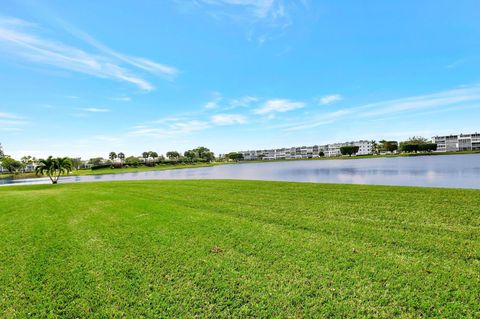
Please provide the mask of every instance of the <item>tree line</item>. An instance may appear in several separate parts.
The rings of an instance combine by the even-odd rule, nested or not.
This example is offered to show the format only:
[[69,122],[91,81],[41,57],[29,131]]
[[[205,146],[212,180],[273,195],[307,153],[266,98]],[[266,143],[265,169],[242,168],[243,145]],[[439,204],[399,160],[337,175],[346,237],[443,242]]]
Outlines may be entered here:
[[215,154],[207,147],[200,146],[196,148],[185,151],[182,155],[179,151],[170,151],[166,152],[166,156],[160,155],[154,151],[146,151],[142,152],[141,156],[128,156],[127,158],[123,152],[117,153],[113,151],[109,153],[107,160],[101,157],[91,158],[88,162],[88,164],[92,165],[94,169],[109,167],[117,168],[127,166],[137,167],[141,165],[148,166],[154,166],[162,164],[167,164],[206,163],[215,161]]
[[[437,144],[433,143],[426,138],[422,137],[413,136],[407,140],[399,143],[397,141],[387,140],[382,140],[377,143],[376,141],[372,141],[373,148],[372,151],[373,154],[386,153],[393,153],[398,151],[406,153],[431,152],[437,150]],[[340,148],[341,154],[350,156],[355,155],[359,150],[359,146],[349,145]],[[323,154],[318,154],[321,156]]]

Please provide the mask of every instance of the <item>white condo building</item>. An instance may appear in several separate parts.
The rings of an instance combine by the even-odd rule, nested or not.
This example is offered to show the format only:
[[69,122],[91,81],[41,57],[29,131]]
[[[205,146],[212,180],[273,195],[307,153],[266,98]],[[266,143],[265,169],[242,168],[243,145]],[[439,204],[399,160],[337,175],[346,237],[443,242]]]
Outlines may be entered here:
[[258,160],[262,159],[266,160],[283,159],[291,159],[314,158],[319,157],[319,153],[323,152],[326,157],[333,157],[341,155],[340,148],[343,146],[349,146],[351,145],[360,147],[357,155],[364,155],[373,154],[373,145],[372,141],[361,140],[361,141],[339,143],[324,145],[305,146],[285,148],[259,150],[241,151],[237,153],[242,154],[245,160]]
[[480,150],[480,133],[474,133],[472,134],[465,134],[442,136],[438,136],[432,137],[433,143],[437,144],[437,152],[460,151],[465,151]]

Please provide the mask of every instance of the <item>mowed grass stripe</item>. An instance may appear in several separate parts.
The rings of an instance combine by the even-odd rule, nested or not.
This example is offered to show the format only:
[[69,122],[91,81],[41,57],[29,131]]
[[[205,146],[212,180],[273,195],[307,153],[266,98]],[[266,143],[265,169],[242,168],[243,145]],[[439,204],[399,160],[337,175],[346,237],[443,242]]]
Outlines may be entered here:
[[480,192],[472,190],[239,181],[137,181],[12,187],[0,188],[0,282],[1,286],[0,317],[42,316],[47,317],[273,317],[438,317],[479,316],[478,300],[480,293]]

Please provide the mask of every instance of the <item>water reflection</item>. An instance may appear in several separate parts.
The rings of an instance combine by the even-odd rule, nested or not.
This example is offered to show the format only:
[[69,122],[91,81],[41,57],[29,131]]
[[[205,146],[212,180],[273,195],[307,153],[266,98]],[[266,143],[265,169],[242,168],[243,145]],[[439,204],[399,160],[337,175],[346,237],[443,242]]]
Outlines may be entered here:
[[[189,169],[181,169],[173,170],[86,176],[79,176],[62,178],[60,183],[74,182],[125,180],[187,179],[230,179],[314,182],[363,184],[372,184],[439,187],[472,188],[480,189],[480,154],[471,154],[469,155],[454,155],[363,159],[345,160],[299,161],[252,163],[245,163],[237,165],[227,165]],[[35,183],[49,183],[48,179],[31,179],[27,180],[0,180],[0,184]]]

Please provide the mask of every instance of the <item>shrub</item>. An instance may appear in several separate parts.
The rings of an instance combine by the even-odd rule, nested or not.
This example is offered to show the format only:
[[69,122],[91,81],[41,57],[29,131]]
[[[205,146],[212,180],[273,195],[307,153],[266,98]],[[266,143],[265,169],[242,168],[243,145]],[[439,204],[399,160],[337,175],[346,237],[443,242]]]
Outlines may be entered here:
[[349,145],[351,146],[346,146],[340,147],[341,154],[343,155],[347,155],[351,156],[357,153],[359,149],[359,146]]
[[112,164],[108,163],[107,164],[103,164],[95,165],[91,167],[91,170],[95,170],[107,168],[112,168]]

